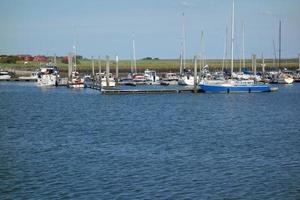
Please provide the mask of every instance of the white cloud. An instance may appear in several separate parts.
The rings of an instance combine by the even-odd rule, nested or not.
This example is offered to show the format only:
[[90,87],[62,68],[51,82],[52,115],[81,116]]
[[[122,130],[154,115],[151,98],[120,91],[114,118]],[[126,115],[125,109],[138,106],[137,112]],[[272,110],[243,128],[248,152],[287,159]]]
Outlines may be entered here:
[[179,3],[183,6],[188,7],[190,4],[186,1],[182,1]]

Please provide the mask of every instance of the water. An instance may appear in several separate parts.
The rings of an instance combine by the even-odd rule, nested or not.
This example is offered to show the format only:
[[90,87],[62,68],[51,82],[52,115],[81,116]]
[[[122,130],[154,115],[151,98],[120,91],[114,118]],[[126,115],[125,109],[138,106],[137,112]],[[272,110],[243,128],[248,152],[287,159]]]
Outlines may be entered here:
[[1,82],[0,87],[0,199],[300,199],[300,85],[279,86],[279,92],[256,94],[198,94],[100,95],[98,91],[88,89],[72,90],[65,88],[40,89],[32,83],[13,83]]

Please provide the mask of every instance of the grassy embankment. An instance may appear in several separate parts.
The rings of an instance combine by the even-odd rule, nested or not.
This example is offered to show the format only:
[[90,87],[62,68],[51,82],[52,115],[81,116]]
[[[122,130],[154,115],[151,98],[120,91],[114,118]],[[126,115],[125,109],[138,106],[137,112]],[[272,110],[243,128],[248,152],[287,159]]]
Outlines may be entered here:
[[[180,64],[178,59],[165,59],[163,60],[137,60],[137,68],[138,72],[142,72],[146,69],[151,69],[155,70],[159,73],[172,72],[178,73]],[[0,66],[2,69],[16,71],[33,71],[41,67],[45,66],[45,63],[35,62],[29,62],[25,65],[23,61],[19,61],[14,64],[7,64],[1,63]],[[90,59],[83,59],[79,61],[77,69],[83,73],[91,73],[92,67],[92,63]],[[282,63],[281,66],[293,70],[298,68],[298,59],[282,59]],[[223,62],[220,58],[219,60],[207,60],[206,63],[208,64],[211,71],[220,70]],[[120,73],[126,73],[130,71],[131,61],[129,60],[120,60],[119,63],[119,69]],[[63,74],[67,73],[68,64],[62,63],[60,59],[58,59],[57,64],[60,70]],[[266,59],[265,62],[266,66],[266,70],[276,69],[277,68],[272,68],[273,64],[273,59]],[[194,64],[192,60],[187,60],[186,64],[189,69],[193,69]],[[235,69],[233,70],[237,71],[240,66],[240,61],[235,59],[234,63]],[[115,73],[115,61],[110,61],[111,72]],[[261,64],[262,62],[259,58],[257,61],[257,71],[261,70]],[[246,66],[251,70],[251,59],[246,60]],[[102,70],[105,70],[105,66],[106,64],[105,60],[101,60]],[[226,68],[230,70],[230,62],[228,59],[225,63]],[[98,60],[95,60],[95,71],[98,71]]]

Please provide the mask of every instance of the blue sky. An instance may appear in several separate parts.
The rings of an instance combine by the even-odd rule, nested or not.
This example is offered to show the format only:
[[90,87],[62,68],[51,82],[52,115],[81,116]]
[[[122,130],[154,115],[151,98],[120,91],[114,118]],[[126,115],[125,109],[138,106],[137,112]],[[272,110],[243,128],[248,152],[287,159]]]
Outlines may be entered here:
[[[137,59],[149,56],[163,58],[178,58],[180,53],[180,43],[182,36],[182,12],[185,12],[186,42],[186,53],[189,58],[200,52],[200,39],[201,31],[204,30],[204,50],[207,58],[222,58],[224,53],[224,42],[226,26],[230,31],[232,0],[211,0],[207,1],[191,0],[71,0],[0,0],[0,54],[27,54],[65,55],[72,50],[73,43],[77,45],[78,53],[86,57],[94,56],[119,55],[120,59],[127,59],[131,57],[133,34],[135,39]],[[278,25],[280,18],[282,22],[282,57],[296,57],[300,50],[300,0],[235,0],[236,5],[235,58],[241,57],[241,23],[245,21],[245,56],[249,57],[254,53],[260,56],[263,52],[266,57],[274,57],[273,39],[278,49]]]

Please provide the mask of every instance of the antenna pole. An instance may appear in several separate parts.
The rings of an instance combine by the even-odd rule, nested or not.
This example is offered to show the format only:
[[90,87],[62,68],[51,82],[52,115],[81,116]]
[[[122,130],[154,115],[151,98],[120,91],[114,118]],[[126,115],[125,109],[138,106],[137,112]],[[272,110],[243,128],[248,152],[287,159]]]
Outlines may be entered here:
[[232,15],[232,23],[231,38],[231,78],[233,78],[233,61],[234,53],[233,49],[234,39],[234,0],[233,0]]
[[281,19],[279,22],[279,70],[281,67]]

